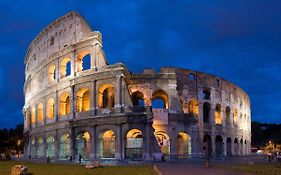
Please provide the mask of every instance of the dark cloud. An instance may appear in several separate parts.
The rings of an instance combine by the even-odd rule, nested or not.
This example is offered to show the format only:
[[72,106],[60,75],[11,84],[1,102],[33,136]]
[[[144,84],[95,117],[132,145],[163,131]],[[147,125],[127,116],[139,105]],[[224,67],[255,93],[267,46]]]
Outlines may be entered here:
[[173,66],[197,70],[217,75],[235,83],[245,90],[250,96],[252,104],[252,119],[259,121],[281,123],[281,106],[279,102],[281,98],[281,76],[280,72],[281,66],[281,13],[280,9],[281,1],[277,0],[247,0],[181,1],[173,2],[168,0],[158,1],[150,1],[146,0],[134,1],[127,0],[123,1],[93,1],[89,0],[77,1],[73,0],[65,1],[50,0],[45,1],[1,0],[0,5],[0,34],[0,55],[1,59],[0,70],[0,90],[5,93],[0,94],[0,116],[0,127],[12,127],[22,120],[21,109],[24,102],[22,91],[24,79],[24,57],[28,45],[39,32],[52,21],[70,11],[76,11],[85,17],[94,30],[102,31],[105,52],[110,63],[124,62],[132,72],[140,72],[145,67],[155,67],[158,71],[161,66]]

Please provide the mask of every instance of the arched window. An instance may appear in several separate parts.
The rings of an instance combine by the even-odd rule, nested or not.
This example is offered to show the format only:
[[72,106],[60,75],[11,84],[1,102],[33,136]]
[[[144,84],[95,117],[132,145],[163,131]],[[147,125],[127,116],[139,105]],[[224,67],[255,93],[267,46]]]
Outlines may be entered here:
[[193,117],[198,117],[199,109],[199,104],[197,100],[193,99],[189,101],[188,106],[189,115]]
[[177,137],[177,154],[182,157],[185,156],[187,156],[191,154],[191,139],[190,135],[186,134],[188,133],[183,132],[179,132],[179,133]]
[[42,158],[43,156],[43,148],[44,150],[43,145],[44,147],[43,142],[43,138],[41,137],[39,137],[38,142],[37,156],[38,158]]
[[107,130],[100,133],[99,138],[98,144],[100,149],[99,151],[98,149],[98,157],[103,158],[115,158],[115,135],[113,131],[111,130]]
[[71,73],[71,65],[70,58],[65,58],[61,61],[60,68],[60,76],[61,78],[69,76]]
[[238,120],[238,111],[235,107],[233,114],[233,123],[236,124],[237,124]]
[[44,115],[43,112],[43,105],[44,104],[40,103],[38,105],[38,121],[39,123],[43,122]]
[[106,83],[107,84],[103,84],[99,89],[98,94],[99,92],[98,97],[98,107],[103,108],[110,108],[114,107],[115,103],[115,90],[113,85]]
[[54,154],[55,144],[55,140],[53,136],[49,136],[47,139],[47,150],[46,151],[47,157],[53,158],[55,155]]
[[221,125],[222,124],[221,109],[221,105],[219,104],[217,104],[215,110],[215,123]]
[[137,159],[142,159],[143,157],[143,139],[142,132],[140,130],[136,129],[132,129],[127,133],[126,140],[126,145],[125,154],[126,158]]
[[48,77],[49,81],[54,82],[56,79],[56,70],[55,65],[50,65],[48,69]]
[[210,98],[211,93],[210,92],[209,90],[204,90],[203,93],[203,99],[205,99],[209,100]]
[[91,69],[91,56],[89,51],[86,50],[81,52],[78,55],[77,60],[76,58],[77,72],[78,72],[86,70]]
[[65,115],[71,114],[70,113],[70,95],[67,93],[65,93],[61,95],[60,98],[59,112],[60,116]]
[[144,98],[143,100],[144,96],[143,93],[139,91],[137,91],[133,93],[132,96],[132,101],[134,106],[144,106]]
[[53,119],[54,117],[54,103],[55,105],[54,100],[53,98],[50,98],[47,103],[47,109],[46,113],[47,111],[47,116],[49,119]]
[[75,109],[79,112],[89,111],[90,109],[90,94],[88,89],[84,88],[83,88],[79,90],[76,95],[77,99],[76,105],[77,109]]
[[203,104],[203,122],[205,123],[209,123],[210,113],[210,104],[206,102]]
[[165,132],[161,131],[158,131],[154,133],[155,136],[157,140],[158,144],[160,147],[161,152],[165,155],[169,155],[170,153],[170,141],[169,137]]
[[77,156],[78,158],[80,154],[84,160],[88,160],[89,159],[90,151],[90,136],[89,132],[83,132],[79,133],[76,137],[76,144]]
[[59,151],[60,159],[69,159],[70,155],[70,136],[69,134],[65,134],[60,137]]
[[231,107],[227,106],[225,111],[226,117],[226,124],[229,125],[230,125],[230,111],[231,113],[230,108]]
[[165,91],[161,90],[157,90],[153,92],[152,97],[152,108],[161,108],[168,109],[169,107],[169,102],[168,95]]

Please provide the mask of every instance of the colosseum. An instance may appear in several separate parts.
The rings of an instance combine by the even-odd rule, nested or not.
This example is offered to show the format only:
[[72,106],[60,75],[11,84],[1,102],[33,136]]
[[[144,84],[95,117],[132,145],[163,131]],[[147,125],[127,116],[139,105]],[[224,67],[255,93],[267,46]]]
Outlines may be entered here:
[[25,58],[25,82],[24,86],[25,104],[23,108],[24,118],[24,154],[27,159],[44,159],[48,157],[55,161],[62,160],[77,160],[81,154],[82,160],[157,160],[165,158],[166,160],[205,157],[242,156],[250,153],[251,137],[251,121],[250,100],[247,94],[240,88],[232,83],[217,76],[187,69],[164,67],[158,72],[153,69],[145,69],[140,73],[131,73],[123,63],[109,64],[103,50],[101,33],[92,30],[83,17],[73,11],[54,21],[43,30],[30,44]]

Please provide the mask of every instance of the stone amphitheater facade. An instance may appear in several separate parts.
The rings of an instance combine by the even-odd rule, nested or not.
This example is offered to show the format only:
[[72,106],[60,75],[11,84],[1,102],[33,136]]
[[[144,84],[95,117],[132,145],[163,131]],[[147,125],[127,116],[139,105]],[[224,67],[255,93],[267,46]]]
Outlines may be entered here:
[[249,154],[251,142],[251,121],[250,100],[248,96],[242,89],[230,82],[219,77],[191,70],[165,67],[158,72],[151,69],[146,69],[141,73],[131,73],[123,63],[112,64],[108,63],[102,48],[102,36],[100,32],[92,31],[86,21],[78,13],[71,12],[51,23],[33,40],[28,49],[25,60],[26,67],[25,72],[26,77],[24,86],[25,104],[23,108],[24,118],[25,157],[32,159],[44,159],[48,157],[55,160],[76,160],[80,154],[83,160],[109,159],[118,160],[126,159],[139,160],[176,159],[195,157],[235,156]]

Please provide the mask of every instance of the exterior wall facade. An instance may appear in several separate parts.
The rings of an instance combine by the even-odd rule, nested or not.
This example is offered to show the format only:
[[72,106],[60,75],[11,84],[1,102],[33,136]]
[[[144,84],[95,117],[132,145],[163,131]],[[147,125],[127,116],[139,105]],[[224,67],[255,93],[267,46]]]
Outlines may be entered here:
[[124,64],[108,64],[102,48],[102,38],[101,33],[92,31],[83,18],[75,12],[71,12],[55,21],[42,31],[30,44],[25,60],[26,68],[26,76],[24,88],[25,98],[25,104],[23,108],[24,118],[25,156],[31,158],[76,159],[81,155],[84,160],[105,159],[133,159],[150,160],[157,159],[163,155],[169,158],[178,158],[216,156],[228,156],[245,155],[250,153],[251,137],[251,122],[250,99],[244,91],[235,85],[221,78],[203,73],[190,70],[173,68],[161,68],[160,73],[150,69],[145,69],[143,73],[133,74],[128,71]]

